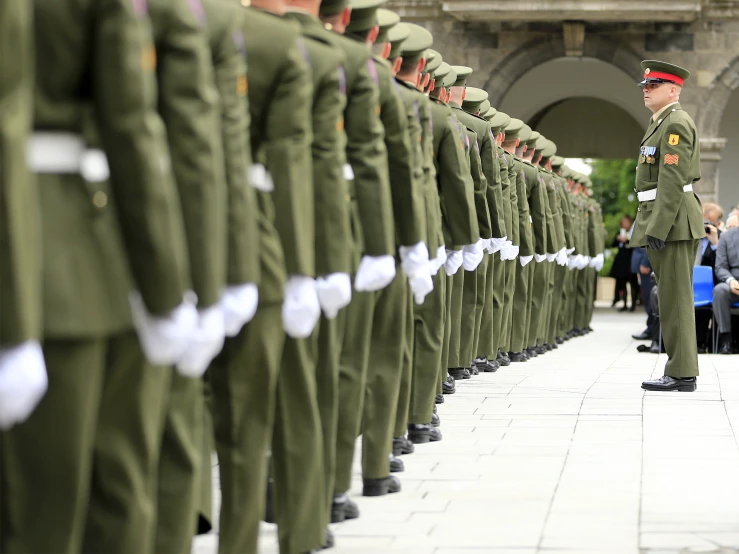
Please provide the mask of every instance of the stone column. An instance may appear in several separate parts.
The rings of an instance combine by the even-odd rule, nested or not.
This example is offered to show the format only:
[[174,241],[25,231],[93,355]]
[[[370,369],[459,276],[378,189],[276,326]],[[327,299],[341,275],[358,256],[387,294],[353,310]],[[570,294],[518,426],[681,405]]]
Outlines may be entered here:
[[695,187],[695,191],[703,202],[718,202],[719,184],[719,164],[722,152],[727,143],[727,139],[715,137],[717,138],[700,138],[700,146],[701,180],[696,183]]

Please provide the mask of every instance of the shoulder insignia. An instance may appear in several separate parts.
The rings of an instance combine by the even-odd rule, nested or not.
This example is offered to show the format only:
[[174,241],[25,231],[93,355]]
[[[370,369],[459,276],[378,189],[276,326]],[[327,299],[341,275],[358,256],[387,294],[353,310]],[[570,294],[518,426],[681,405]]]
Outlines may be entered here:
[[201,29],[205,27],[207,23],[207,20],[205,11],[200,0],[188,0],[188,5],[192,14],[197,22]]
[[669,137],[668,142],[669,144],[674,146],[679,144],[679,139],[680,139],[679,135],[675,134],[670,134]]
[[156,51],[153,44],[145,48],[143,54],[142,67],[147,71],[151,71],[155,70],[156,66]]
[[148,7],[147,0],[131,0],[134,13],[137,17],[145,17],[148,13]]
[[248,91],[248,83],[246,75],[240,75],[237,79],[237,94],[240,96],[245,96]]
[[679,155],[675,154],[665,154],[664,159],[664,164],[667,165],[678,165],[679,159]]
[[341,117],[337,120],[336,127],[337,132],[342,132],[344,129],[344,122],[343,117]]

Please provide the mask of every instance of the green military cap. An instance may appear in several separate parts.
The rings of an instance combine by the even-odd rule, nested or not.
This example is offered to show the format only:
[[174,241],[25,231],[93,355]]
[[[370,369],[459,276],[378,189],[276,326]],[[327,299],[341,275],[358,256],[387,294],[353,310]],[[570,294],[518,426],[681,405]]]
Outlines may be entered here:
[[493,118],[498,112],[496,108],[491,107],[483,114],[483,118],[490,122]]
[[437,85],[442,86],[440,83],[447,77],[451,69],[448,63],[442,62],[439,66],[434,73],[434,78],[437,82]]
[[642,81],[637,84],[643,86],[648,83],[658,83],[671,82],[683,87],[684,82],[690,77],[690,72],[684,68],[665,62],[654,60],[646,60],[641,62],[641,66],[644,72]]
[[429,31],[419,25],[402,22],[395,26],[408,28],[409,36],[403,42],[400,48],[403,59],[412,62],[419,61],[424,57],[426,50],[432,46],[433,42],[433,36]]
[[551,160],[551,164],[553,168],[559,168],[563,166],[565,162],[565,158],[558,156],[553,156]]
[[391,43],[391,51],[388,59],[394,59],[401,55],[401,47],[403,43],[410,35],[410,31],[404,23],[399,23],[389,28],[387,41]]
[[450,66],[447,74],[441,82],[441,86],[448,89],[455,84],[457,78],[457,75],[454,69]]
[[547,144],[541,152],[543,160],[547,160],[556,154],[557,150],[556,144],[551,141],[552,140],[547,140]]
[[532,131],[531,135],[527,141],[526,142],[526,146],[527,146],[529,150],[534,149],[537,141],[540,137],[541,135],[540,133],[536,131]]
[[520,139],[520,145],[525,145],[530,138],[533,130],[525,123],[518,133],[518,137],[516,137]]
[[423,72],[427,72],[433,75],[443,62],[440,54],[434,50],[428,49],[424,56],[426,59],[426,64]]
[[377,23],[379,27],[379,33],[375,43],[381,44],[389,42],[388,37],[388,33],[391,28],[400,22],[400,16],[394,12],[380,7],[377,11]]
[[462,108],[469,113],[474,113],[481,111],[480,107],[484,101],[486,101],[488,97],[488,93],[481,89],[473,87],[467,87],[465,97],[462,104]]
[[519,135],[525,124],[521,119],[511,118],[508,124],[505,129],[506,139],[512,139],[519,138]]
[[540,135],[540,136],[535,144],[535,150],[539,151],[541,153],[544,149],[548,143],[548,139],[542,135]]
[[457,78],[453,86],[465,86],[466,82],[469,77],[473,72],[472,68],[464,66],[452,66],[452,69],[456,72]]
[[346,32],[353,33],[367,31],[378,25],[377,12],[378,8],[388,0],[350,0],[350,5],[352,9],[350,22],[346,28]]
[[484,114],[490,109],[491,105],[488,99],[485,99],[480,106],[479,110],[481,114]]
[[495,134],[507,131],[505,131],[511,120],[510,116],[503,112],[499,111],[491,118],[490,123],[491,128]]
[[323,16],[328,16],[335,15],[340,13],[349,6],[349,0],[321,0],[321,2],[319,10],[319,14]]

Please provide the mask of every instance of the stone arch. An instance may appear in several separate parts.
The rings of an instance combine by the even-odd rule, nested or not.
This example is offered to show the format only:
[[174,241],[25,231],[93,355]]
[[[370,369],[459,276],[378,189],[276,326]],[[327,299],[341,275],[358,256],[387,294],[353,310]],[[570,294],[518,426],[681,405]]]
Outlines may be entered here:
[[[491,105],[499,104],[510,88],[516,81],[528,71],[545,62],[558,58],[565,57],[564,42],[561,35],[554,34],[541,39],[532,40],[518,48],[490,70],[489,75],[482,88],[489,92]],[[644,58],[625,44],[607,39],[592,33],[586,35],[583,51],[583,57],[594,58],[612,64],[637,81],[640,75],[640,63]]]
[[707,98],[702,104],[696,123],[700,137],[718,137],[720,132],[721,120],[727,104],[734,90],[739,88],[739,55],[733,61],[729,63],[719,75],[714,80],[710,87]]

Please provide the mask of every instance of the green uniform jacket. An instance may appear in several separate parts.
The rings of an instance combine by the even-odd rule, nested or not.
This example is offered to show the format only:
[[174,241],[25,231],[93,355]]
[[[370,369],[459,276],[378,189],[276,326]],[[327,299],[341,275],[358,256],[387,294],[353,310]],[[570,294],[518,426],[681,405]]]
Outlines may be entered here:
[[3,2],[0,6],[0,52],[4,53],[0,58],[0,348],[21,343],[30,339],[39,339],[41,331],[41,255],[39,206],[35,178],[27,171],[25,145],[32,126],[33,90],[33,62],[32,3],[25,1]]
[[684,186],[700,180],[700,150],[698,136],[694,122],[678,103],[667,108],[656,121],[652,121],[641,143],[642,148],[636,171],[636,191],[641,192],[657,188],[657,200],[640,203],[630,244],[634,246],[646,246],[646,235],[667,241],[690,240],[704,237],[702,209],[700,201],[695,193],[682,191]]
[[100,336],[128,329],[132,325],[127,293],[135,286],[139,290],[150,313],[165,314],[181,303],[188,283],[182,215],[170,171],[170,162],[162,123],[156,111],[155,55],[150,25],[144,5],[126,0],[34,1],[37,84],[34,100],[35,130],[79,134],[84,132],[99,142],[107,156],[111,180],[92,183],[75,174],[37,174],[42,214],[44,254],[44,335],[57,337]]
[[413,87],[413,92],[418,102],[420,123],[421,123],[421,141],[424,164],[425,188],[427,200],[427,209],[430,215],[427,219],[427,233],[429,237],[428,246],[431,258],[435,258],[438,248],[445,245],[442,227],[442,219],[440,198],[436,182],[436,175],[434,161],[432,117],[431,116],[431,99]]
[[508,240],[512,242],[513,246],[520,246],[520,241],[519,212],[518,208],[517,175],[514,163],[514,156],[506,151],[501,151],[501,173],[505,172],[507,175],[509,195],[510,200],[509,202],[511,213],[511,217],[510,226],[506,220],[506,225],[509,230]]
[[451,248],[455,245],[460,247],[475,243],[480,235],[474,197],[474,187],[461,134],[460,124],[455,120],[449,107],[436,99],[430,103],[433,128],[433,143],[435,171],[440,200],[445,244]]
[[351,202],[349,198],[349,189],[342,172],[345,156],[345,144],[343,114],[346,103],[344,77],[344,56],[341,50],[331,45],[326,38],[326,34],[321,21],[303,12],[287,12],[286,18],[297,21],[303,33],[313,84],[312,123],[313,130],[312,153],[315,206],[316,272],[320,277],[335,273],[352,273],[354,266],[352,253],[354,247],[351,230]]
[[512,215],[511,196],[510,183],[508,175],[508,164],[504,149],[500,146],[496,146],[496,155],[499,178],[501,182],[503,205],[503,211],[505,226],[507,231],[506,235],[511,242],[514,231],[512,227]]
[[230,285],[239,285],[245,283],[259,284],[260,274],[259,251],[259,214],[256,193],[248,179],[248,170],[252,163],[249,134],[249,119],[244,40],[240,24],[241,10],[240,6],[218,0],[204,0],[208,26],[208,34],[217,90],[219,95],[219,108],[220,120],[216,133],[224,159],[226,190],[227,255],[226,282]]
[[217,96],[210,53],[204,32],[205,14],[199,0],[147,0],[155,39],[159,99],[158,108],[165,125],[174,175],[178,190],[185,227],[193,288],[198,297],[198,308],[205,308],[218,302],[225,283],[226,227],[224,219],[226,195],[222,154],[214,130],[217,124]]
[[529,211],[532,221],[532,227],[534,243],[534,252],[541,255],[547,252],[546,248],[549,232],[546,222],[546,215],[545,194],[543,191],[545,185],[541,182],[538,170],[535,166],[526,160],[522,160],[522,166],[528,195]]
[[423,166],[418,164],[418,150],[413,151],[414,146],[419,149],[420,144],[411,145],[409,122],[413,120],[417,121],[416,113],[407,111],[403,100],[399,94],[400,87],[392,76],[392,68],[386,60],[374,57],[378,76],[380,100],[380,116],[385,132],[385,142],[388,154],[389,177],[393,203],[396,239],[397,245],[410,246],[426,240],[426,213],[423,192]]
[[380,111],[377,70],[369,49],[364,45],[325,29],[327,40],[343,51],[346,57],[345,71],[347,104],[344,113],[344,123],[347,139],[346,153],[354,178],[350,185],[354,200],[357,219],[354,223],[358,245],[363,254],[371,256],[392,255],[396,253],[392,198],[390,190],[387,155],[384,139],[384,130],[379,118]]
[[565,247],[568,249],[574,248],[574,243],[572,231],[572,207],[570,198],[570,194],[567,190],[566,185],[566,180],[563,178],[558,176],[556,180],[556,188],[559,199],[560,210],[562,215],[563,230]]
[[555,254],[561,250],[564,246],[564,241],[561,216],[556,189],[553,180],[554,176],[550,171],[540,166],[538,169],[547,198],[549,210],[548,214],[551,218],[550,228],[551,238],[548,239],[548,246],[547,253],[551,254]]
[[274,184],[273,192],[258,192],[261,214],[260,227],[262,233],[261,250],[262,276],[260,285],[260,300],[267,302],[279,302],[283,297],[283,288],[287,274],[315,277],[314,201],[311,160],[311,80],[299,43],[303,41],[296,24],[282,20],[275,15],[244,7],[242,19],[247,58],[248,97],[251,119],[250,134],[252,155],[255,161],[265,164]]
[[534,254],[534,240],[532,228],[532,217],[529,208],[527,189],[527,185],[523,170],[523,162],[519,157],[514,157],[513,165],[515,172],[518,211],[519,233],[519,256],[529,256]]

